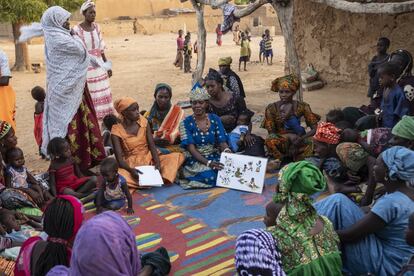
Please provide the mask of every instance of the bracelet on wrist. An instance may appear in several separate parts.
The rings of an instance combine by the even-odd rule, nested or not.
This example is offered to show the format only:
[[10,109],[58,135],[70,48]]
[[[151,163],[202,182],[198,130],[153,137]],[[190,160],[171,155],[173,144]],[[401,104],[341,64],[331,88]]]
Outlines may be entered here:
[[210,167],[210,164],[213,162],[210,160],[208,160],[207,165],[206,163],[207,167]]

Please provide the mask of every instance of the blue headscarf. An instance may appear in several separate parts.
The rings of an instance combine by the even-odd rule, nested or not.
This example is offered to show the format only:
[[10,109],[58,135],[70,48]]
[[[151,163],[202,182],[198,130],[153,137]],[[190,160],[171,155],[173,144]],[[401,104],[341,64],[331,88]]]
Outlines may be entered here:
[[395,180],[399,179],[404,181],[408,181],[414,178],[414,151],[404,147],[400,146],[395,146],[388,149],[382,153],[382,158],[387,167],[388,167],[390,179]]

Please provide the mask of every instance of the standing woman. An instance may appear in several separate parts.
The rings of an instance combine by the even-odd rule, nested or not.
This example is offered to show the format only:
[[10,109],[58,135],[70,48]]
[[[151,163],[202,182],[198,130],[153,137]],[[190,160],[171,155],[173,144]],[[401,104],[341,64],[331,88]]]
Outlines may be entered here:
[[15,110],[16,98],[15,93],[9,83],[11,77],[11,72],[9,66],[8,59],[5,53],[0,49],[0,120],[6,121],[12,126],[14,130],[16,130],[15,119]]
[[[81,10],[80,10],[84,17],[84,21],[78,25],[76,25],[73,29],[77,36],[79,36],[88,51],[90,55],[94,56],[104,62],[108,62],[104,52],[106,45],[105,45],[99,25],[95,23],[96,13],[95,3],[89,0],[82,5]],[[90,65],[87,74],[87,82],[89,90],[97,116],[98,120],[102,120],[107,115],[113,113],[112,97],[109,80],[112,75],[112,70],[106,70],[103,68]]]
[[30,27],[22,27],[20,41],[26,41],[36,36],[45,36],[45,51],[47,70],[47,90],[44,111],[43,123],[42,152],[46,155],[48,142],[55,137],[66,137],[70,144],[72,154],[76,163],[85,169],[92,167],[105,158],[105,153],[96,115],[86,81],[88,67],[91,62],[105,66],[89,54],[78,37],[72,35],[69,23],[70,13],[59,6],[54,6],[45,11],[40,23],[33,23]]

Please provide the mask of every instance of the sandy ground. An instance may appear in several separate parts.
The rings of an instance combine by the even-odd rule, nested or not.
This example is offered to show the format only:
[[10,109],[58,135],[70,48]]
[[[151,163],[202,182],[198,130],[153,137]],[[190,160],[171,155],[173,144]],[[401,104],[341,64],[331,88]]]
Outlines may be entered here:
[[[158,34],[150,36],[136,35],[124,37],[106,37],[107,50],[106,55],[113,63],[113,76],[111,80],[111,86],[114,99],[127,95],[136,98],[142,110],[150,108],[153,101],[153,89],[158,82],[167,82],[173,87],[173,101],[186,100],[191,86],[191,74],[185,74],[172,65],[176,53],[175,34]],[[273,47],[275,54],[273,66],[258,64],[258,51],[259,37],[252,38],[251,45],[253,55],[252,61],[248,66],[248,71],[239,73],[246,91],[248,107],[258,115],[262,114],[268,104],[278,99],[277,94],[270,92],[270,84],[273,79],[283,74],[284,49],[283,37],[279,36],[274,39]],[[12,82],[17,95],[17,135],[19,139],[19,145],[25,153],[27,166],[34,170],[46,170],[48,163],[39,159],[33,133],[33,115],[35,103],[30,94],[30,89],[36,85],[45,86],[45,70],[38,74],[14,72]],[[365,95],[365,88],[361,87],[351,88],[342,88],[334,87],[334,84],[329,84],[324,89],[305,93],[304,98],[311,106],[314,112],[324,116],[331,107],[358,106],[368,101]],[[237,72],[239,53],[239,47],[235,46],[230,35],[224,36],[223,47],[215,46],[215,35],[208,34],[206,70],[210,67],[217,68],[217,61],[220,56],[232,56],[234,61],[233,69]],[[30,45],[29,49],[32,63],[39,62],[43,63],[43,45]],[[0,46],[8,55],[12,63],[14,59],[14,47],[10,41],[0,41]],[[265,131],[255,128],[257,133],[265,135]],[[196,55],[192,63],[195,67]]]

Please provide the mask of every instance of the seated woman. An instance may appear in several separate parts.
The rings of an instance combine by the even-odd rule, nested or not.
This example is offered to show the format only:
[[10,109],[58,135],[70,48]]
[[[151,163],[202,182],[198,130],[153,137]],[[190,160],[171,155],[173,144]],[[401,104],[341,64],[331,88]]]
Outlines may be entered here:
[[387,193],[375,202],[371,210],[366,214],[352,201],[347,197],[341,194],[335,194],[328,197],[314,205],[319,214],[327,216],[332,222],[338,234],[342,244],[342,254],[344,262],[344,269],[355,276],[370,273],[376,275],[395,275],[406,261],[410,255],[414,253],[414,247],[407,244],[404,238],[404,232],[408,225],[408,217],[414,210],[414,192],[406,186],[406,182],[414,177],[414,151],[398,146],[384,151],[377,159],[374,168],[374,174],[377,182],[383,183]]
[[137,249],[135,235],[126,221],[119,214],[112,211],[107,211],[92,218],[83,225],[77,235],[73,245],[72,257],[70,260],[70,266],[59,265],[53,268],[47,275],[52,276],[85,275],[125,275],[136,276],[167,275],[170,271],[171,265],[167,250],[162,247],[153,252],[141,255]]
[[[267,106],[265,113],[265,118],[261,126],[267,130],[269,135],[266,139],[265,143],[269,153],[273,158],[281,160],[285,158],[289,158],[295,160],[301,160],[312,155],[313,151],[312,140],[310,138],[315,132],[317,124],[321,117],[313,113],[310,107],[307,103],[293,100],[293,96],[299,88],[300,84],[298,78],[292,74],[277,79],[273,81],[271,90],[275,92],[279,92],[280,100]],[[307,126],[312,129],[306,133],[304,129],[300,126],[300,120],[304,116]]]
[[[278,190],[274,198],[274,203],[268,204],[264,221],[267,227],[266,231],[272,234],[274,240],[270,241],[264,230],[253,232],[249,230],[238,237],[236,245],[236,265],[237,269],[243,268],[253,275],[259,275],[252,270],[252,265],[256,271],[264,272],[264,268],[274,272],[260,275],[284,275],[280,267],[280,255],[283,270],[289,275],[342,275],[341,271],[342,265],[340,254],[337,244],[339,240],[328,218],[318,215],[309,196],[313,194],[324,190],[326,186],[326,181],[320,170],[310,162],[301,161],[285,166],[280,172]],[[246,234],[253,237],[246,240]],[[254,236],[258,237],[255,242]],[[265,256],[266,260],[261,260]],[[270,256],[269,252],[273,252]]]
[[153,165],[160,171],[164,181],[168,184],[175,181],[178,170],[184,161],[184,157],[182,153],[173,153],[162,155],[159,154],[155,146],[152,133],[148,123],[147,119],[140,115],[138,103],[130,97],[126,97],[115,101],[114,105],[116,110],[121,116],[121,122],[113,126],[111,131],[114,153],[119,164],[119,172],[127,181],[129,188],[135,190],[139,188],[139,176],[135,166]]
[[83,207],[81,202],[73,196],[63,195],[55,198],[47,207],[44,214],[43,223],[44,232],[48,235],[47,239],[41,236],[32,237],[25,241],[21,248],[14,270],[14,275],[18,276],[39,275],[46,275],[50,269],[57,265],[63,265],[68,266],[71,255],[71,245],[83,221]]
[[237,121],[239,114],[247,109],[246,104],[243,98],[236,96],[230,91],[224,87],[224,81],[222,77],[219,72],[215,70],[210,68],[208,73],[205,79],[205,86],[207,91],[210,96],[209,103],[209,112],[215,114],[220,117],[222,123],[227,133],[230,133],[237,125]]
[[144,116],[148,121],[152,130],[155,144],[162,153],[181,152],[181,148],[179,146],[179,125],[184,116],[184,111],[177,105],[171,105],[172,89],[168,84],[163,83],[159,83],[155,88],[154,96],[155,100],[151,110],[146,112]]
[[[238,125],[238,120],[241,114],[248,114],[250,118],[255,114],[247,108],[243,97],[237,96],[224,86],[224,81],[220,73],[214,69],[210,69],[205,79],[205,86],[210,97],[209,102],[209,112],[218,115],[227,133],[231,133]],[[244,149],[244,154],[258,156],[264,156],[264,140],[260,137],[251,133],[251,123],[249,123],[249,128],[243,139]]]
[[402,146],[412,150],[414,150],[414,116],[405,116],[391,129],[392,137],[389,142],[390,145],[395,146]]
[[186,160],[183,169],[183,173],[184,179],[180,179],[180,184],[184,189],[195,188],[209,188],[216,186],[217,170],[223,169],[223,165],[219,161],[221,151],[232,151],[228,148],[226,132],[220,119],[217,115],[208,113],[206,111],[209,105],[208,101],[210,97],[206,90],[197,83],[190,92],[190,98],[193,114],[185,118],[180,124],[181,146],[187,151],[185,152]]

